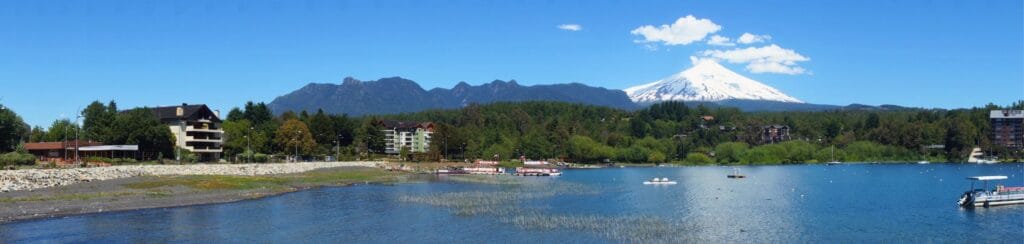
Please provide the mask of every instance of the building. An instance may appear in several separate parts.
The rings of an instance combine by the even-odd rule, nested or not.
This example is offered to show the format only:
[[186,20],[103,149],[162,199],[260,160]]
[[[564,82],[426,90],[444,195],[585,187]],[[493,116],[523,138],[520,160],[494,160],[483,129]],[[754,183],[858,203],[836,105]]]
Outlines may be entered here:
[[791,140],[791,137],[789,133],[790,128],[785,125],[769,125],[762,127],[762,143],[767,144],[771,144]]
[[417,153],[423,153],[428,152],[431,138],[434,131],[434,124],[430,122],[412,122],[400,121],[382,120],[376,122],[382,129],[384,136],[386,154],[400,154],[402,147],[409,148],[410,152]]
[[194,153],[199,161],[218,161],[223,150],[223,131],[221,127],[221,121],[219,118],[219,113],[202,104],[195,105],[191,105],[183,103],[179,106],[172,106],[152,108],[153,113],[160,122],[168,126],[175,137],[175,146]]
[[1024,149],[1024,110],[992,110],[990,113],[990,120],[992,131],[990,135],[990,139],[992,143],[1012,150],[1019,150]]
[[[25,143],[24,146],[25,150],[34,155],[38,161],[55,162],[74,162],[79,161],[76,157],[76,148],[80,151],[84,148],[94,146],[103,145],[103,143],[92,141],[80,141],[71,140],[67,141],[47,142],[41,142]],[[78,155],[82,157],[87,157],[79,153]]]

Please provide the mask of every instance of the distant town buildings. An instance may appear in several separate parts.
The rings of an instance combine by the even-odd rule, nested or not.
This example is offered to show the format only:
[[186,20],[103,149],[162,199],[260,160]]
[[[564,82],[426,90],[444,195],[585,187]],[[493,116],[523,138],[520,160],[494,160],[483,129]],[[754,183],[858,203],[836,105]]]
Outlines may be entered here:
[[785,141],[791,140],[791,137],[789,133],[790,127],[786,125],[770,125],[762,127],[762,143],[767,144],[772,144]]
[[220,126],[222,121],[219,118],[219,112],[212,110],[204,104],[192,105],[183,103],[179,106],[172,106],[152,108],[153,113],[160,122],[168,126],[175,137],[175,145],[196,154],[198,161],[215,161],[219,159],[223,150],[222,146],[223,142],[222,136],[224,132]]
[[1012,150],[1019,150],[1024,149],[1024,110],[992,110],[990,113],[990,120],[992,131],[990,138],[993,144],[1005,147]]
[[434,124],[430,122],[413,122],[401,121],[383,120],[377,122],[384,134],[385,148],[385,153],[390,154],[399,154],[402,148],[407,148],[414,153],[423,153],[428,151],[432,135],[434,131]]

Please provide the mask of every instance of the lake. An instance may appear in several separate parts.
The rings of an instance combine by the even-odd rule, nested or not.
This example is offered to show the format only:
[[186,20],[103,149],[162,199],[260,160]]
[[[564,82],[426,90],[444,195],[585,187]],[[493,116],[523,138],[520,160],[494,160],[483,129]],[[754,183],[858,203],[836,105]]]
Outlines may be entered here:
[[[747,179],[727,179],[731,167],[713,166],[568,170],[560,177],[432,177],[424,183],[321,188],[233,203],[94,214],[11,223],[0,226],[0,242],[194,242],[409,243],[472,242],[476,243],[541,242],[597,243],[602,242],[973,242],[1018,243],[1024,238],[1024,205],[961,210],[954,202],[971,184],[963,177],[979,175],[1008,175],[1007,185],[1024,186],[1024,163],[985,165],[961,164],[875,164],[748,166],[739,167]],[[676,185],[662,186],[642,185],[643,180],[662,176],[680,182]]]

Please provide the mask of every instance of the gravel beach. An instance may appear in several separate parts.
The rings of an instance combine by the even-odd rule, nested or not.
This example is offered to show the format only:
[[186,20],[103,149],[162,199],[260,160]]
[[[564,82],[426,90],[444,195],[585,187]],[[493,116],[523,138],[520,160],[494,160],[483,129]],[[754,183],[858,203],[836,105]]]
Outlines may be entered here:
[[194,175],[236,175],[243,176],[266,175],[298,173],[327,168],[344,167],[378,167],[378,162],[361,161],[359,162],[319,162],[297,163],[245,164],[202,164],[180,165],[130,165],[87,168],[46,169],[0,170],[0,192],[5,192],[40,189],[49,187],[64,186],[84,182],[118,179],[141,176]]

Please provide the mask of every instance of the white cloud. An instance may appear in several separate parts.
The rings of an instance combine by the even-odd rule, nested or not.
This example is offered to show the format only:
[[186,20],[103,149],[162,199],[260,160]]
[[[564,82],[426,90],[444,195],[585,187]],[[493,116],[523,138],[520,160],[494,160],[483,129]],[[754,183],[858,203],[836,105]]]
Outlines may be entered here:
[[711,45],[722,46],[735,46],[736,44],[731,42],[730,38],[718,35],[713,35],[708,39],[707,44]]
[[743,33],[737,40],[738,43],[745,44],[750,44],[755,43],[764,42],[773,38],[769,35],[759,35],[748,33]]
[[557,28],[560,29],[570,31],[578,31],[582,30],[582,26],[578,24],[561,24],[563,25],[558,25]]
[[[807,73],[805,69],[797,65],[797,62],[809,61],[811,59],[790,49],[782,48],[774,44],[761,47],[738,48],[730,50],[706,50],[698,53],[705,58],[711,58],[719,60],[724,60],[730,63],[747,64],[746,69],[752,73],[767,73],[788,74],[793,75]],[[690,59],[696,60],[694,57]]]
[[691,15],[686,16],[678,19],[671,25],[662,25],[658,27],[647,25],[639,27],[631,31],[631,34],[644,36],[644,40],[638,40],[638,42],[662,42],[666,45],[686,45],[694,42],[703,40],[708,35],[719,31],[722,27],[714,23],[708,19],[698,19]]

